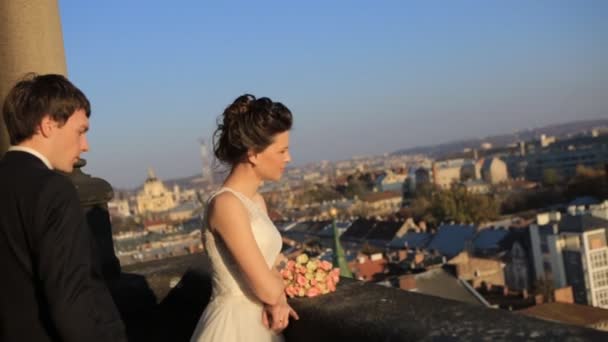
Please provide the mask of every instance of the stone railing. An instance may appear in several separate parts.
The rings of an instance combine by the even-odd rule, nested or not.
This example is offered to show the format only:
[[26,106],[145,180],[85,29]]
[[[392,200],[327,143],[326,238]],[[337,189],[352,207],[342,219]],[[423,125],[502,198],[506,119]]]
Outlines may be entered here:
[[[436,341],[473,340],[502,341],[522,340],[549,341],[595,341],[608,340],[608,333],[590,329],[549,322],[497,309],[484,308],[463,303],[348,279],[343,279],[334,293],[314,298],[306,298],[289,300],[302,319],[291,323],[284,333],[287,341]],[[202,255],[198,254],[125,267],[124,271],[134,273],[146,279],[147,287],[145,291],[152,292],[159,300],[153,304],[133,303],[136,297],[116,296],[124,301],[118,304],[122,309],[130,307],[130,311],[124,318],[132,341],[187,341],[208,301],[211,289],[207,263]],[[128,281],[123,280],[123,287],[129,288]],[[175,283],[173,289],[168,286]]]

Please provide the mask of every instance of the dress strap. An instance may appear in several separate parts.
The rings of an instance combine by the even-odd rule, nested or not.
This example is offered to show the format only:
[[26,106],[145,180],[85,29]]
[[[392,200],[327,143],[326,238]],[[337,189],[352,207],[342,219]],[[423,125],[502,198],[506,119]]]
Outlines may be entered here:
[[258,207],[256,203],[252,200],[243,194],[229,187],[222,187],[211,196],[208,201],[210,202],[214,197],[220,194],[225,192],[229,192],[231,193],[235,196],[242,202],[244,206],[250,210],[251,210],[252,206],[253,208],[257,208]]

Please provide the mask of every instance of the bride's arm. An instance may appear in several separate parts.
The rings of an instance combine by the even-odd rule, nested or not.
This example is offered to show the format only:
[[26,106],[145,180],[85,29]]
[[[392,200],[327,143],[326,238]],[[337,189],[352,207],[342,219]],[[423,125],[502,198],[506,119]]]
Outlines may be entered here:
[[213,230],[218,233],[241,269],[249,286],[260,301],[270,305],[277,305],[281,300],[284,292],[284,286],[280,275],[269,268],[254,238],[250,223],[248,212],[239,199],[230,193],[222,193],[213,199],[209,208],[209,221]]
[[[273,265],[273,269],[279,271],[284,267],[288,260],[283,253],[279,253]],[[256,204],[268,215],[268,212],[266,204],[264,199],[262,195],[258,193],[257,192],[253,199]]]

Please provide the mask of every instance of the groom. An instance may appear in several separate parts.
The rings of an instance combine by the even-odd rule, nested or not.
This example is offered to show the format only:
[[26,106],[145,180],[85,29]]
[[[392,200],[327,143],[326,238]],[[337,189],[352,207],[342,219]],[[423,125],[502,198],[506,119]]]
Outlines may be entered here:
[[12,145],[0,163],[0,265],[2,276],[0,283],[0,341],[126,341],[124,327],[117,310],[101,275],[99,263],[93,250],[94,243],[88,230],[75,187],[67,178],[54,171],[71,172],[81,152],[89,150],[86,135],[89,125],[90,103],[82,92],[61,75],[31,75],[16,84],[6,97],[2,111]]

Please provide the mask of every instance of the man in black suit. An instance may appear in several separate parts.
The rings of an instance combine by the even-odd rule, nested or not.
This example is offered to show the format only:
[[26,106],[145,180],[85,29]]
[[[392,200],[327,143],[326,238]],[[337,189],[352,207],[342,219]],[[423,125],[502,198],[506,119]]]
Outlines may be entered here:
[[76,190],[70,180],[55,171],[71,172],[81,152],[89,150],[86,135],[89,125],[90,103],[82,92],[61,75],[31,75],[16,84],[4,100],[3,113],[12,146],[0,162],[0,302],[0,341],[126,341],[124,325],[101,275],[100,266],[93,249],[94,243],[87,228]]

